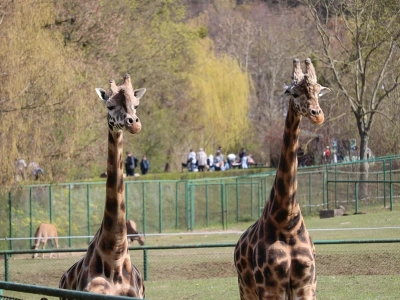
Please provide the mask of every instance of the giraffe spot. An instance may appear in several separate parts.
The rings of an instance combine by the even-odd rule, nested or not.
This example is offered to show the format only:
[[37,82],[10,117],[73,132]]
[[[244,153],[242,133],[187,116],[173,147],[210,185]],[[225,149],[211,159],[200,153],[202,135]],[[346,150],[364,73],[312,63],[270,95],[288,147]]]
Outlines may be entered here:
[[[114,224],[114,221],[112,217],[111,217],[107,214],[105,214],[104,217],[103,222],[103,226],[106,231],[110,231],[112,228]],[[112,208],[110,209],[114,210],[116,205],[114,205],[110,203],[107,202],[106,205],[106,211],[112,214],[112,213],[109,208]]]
[[286,157],[282,156],[281,156],[278,167],[280,171],[281,171],[285,174],[287,174],[290,170],[290,165],[288,163],[286,159]]
[[281,261],[275,268],[274,266],[274,271],[279,279],[282,279],[286,277],[288,273],[288,262],[286,261]]
[[254,278],[257,284],[263,284],[264,282],[264,278],[262,273],[261,270],[258,270],[254,272]]
[[249,271],[246,271],[243,277],[243,281],[246,286],[253,286],[254,278],[252,272],[248,270]]
[[235,254],[234,252],[235,260],[235,261],[239,261],[240,257],[241,257],[240,252],[240,247],[239,249],[238,244],[235,249]]
[[291,253],[291,257],[296,257],[294,258],[300,257],[304,257],[311,261],[313,260],[312,254],[311,254],[309,249],[306,247],[299,247],[297,248],[292,250]]
[[274,216],[277,222],[280,223],[287,220],[288,215],[288,211],[286,209],[282,208],[276,212],[275,216]]
[[122,202],[120,205],[120,212],[121,210],[124,214],[126,210],[126,206],[125,202]]
[[263,265],[266,260],[266,251],[265,244],[263,243],[259,243],[257,246],[257,266],[263,266]]
[[94,245],[95,247],[94,243],[91,243],[88,248],[86,255],[86,256],[91,257],[94,249]]
[[286,258],[287,256],[285,252],[279,249],[269,249],[268,252],[268,262],[267,260],[268,265],[272,266],[277,261],[281,259]]
[[115,172],[114,172],[110,170],[108,170],[107,173],[106,187],[112,189],[113,189],[116,183],[117,179]]
[[268,221],[267,226],[267,233],[268,231],[266,242],[267,240],[267,243],[271,244],[277,240],[277,236],[276,235],[277,229],[275,225],[272,222]]
[[295,237],[290,237],[288,242],[289,246],[294,246],[296,244],[297,240]]
[[242,262],[236,264],[236,268],[238,272],[238,273],[242,273],[243,269],[244,266]]
[[301,220],[301,215],[299,212],[295,217],[288,222],[287,229],[289,230],[297,226],[298,224]]
[[283,179],[284,178],[277,178],[277,183],[276,188],[277,186],[277,191],[276,191],[278,194],[277,198],[282,197],[287,194],[287,190],[288,188],[286,184]]
[[124,183],[123,178],[121,175],[118,179],[118,182],[117,191],[120,195],[121,194],[124,192]]
[[251,238],[249,239],[251,244],[256,244],[256,243],[258,239],[258,235],[257,237],[256,231],[255,231],[251,233]]
[[265,236],[264,227],[265,226],[259,226],[258,235],[258,240],[263,240]]
[[108,254],[110,254],[113,250],[115,246],[115,240],[113,239],[108,239],[104,238],[104,240],[103,238],[99,244],[100,249],[105,253]]
[[247,243],[245,242],[243,242],[240,247],[240,252],[242,256],[247,256],[247,248],[248,250],[247,246]]
[[[298,238],[301,243],[307,244],[309,241],[307,237],[307,235],[308,235],[306,231],[303,230],[303,231],[298,234],[297,235]],[[312,245],[312,243],[309,244]]]
[[94,274],[98,275],[103,274],[103,264],[102,260],[100,256],[96,254],[96,256],[94,260],[94,264],[92,264],[93,269],[92,274],[94,273]]
[[111,273],[111,269],[112,269],[110,265],[105,261],[104,262],[104,274],[106,278],[110,278]]
[[108,140],[109,144],[114,144],[115,143],[114,138],[112,132],[109,131],[108,136]]
[[310,271],[312,263],[311,261],[306,262],[306,261],[298,259],[293,259],[292,262],[292,276],[296,278],[301,278],[307,275],[307,272],[310,276],[311,275]]
[[123,280],[122,281],[122,276],[119,274],[114,274],[113,278],[113,282],[115,283],[122,284]]
[[270,199],[274,199],[275,197],[275,190],[274,186],[273,186],[270,192],[269,200]]
[[266,267],[263,272],[265,280],[265,285],[270,287],[274,287],[277,286],[277,283],[275,279],[273,278],[272,273],[270,267]]
[[81,272],[78,280],[78,285],[77,283],[78,290],[84,290],[86,284],[86,280],[88,277],[88,272],[85,270]]

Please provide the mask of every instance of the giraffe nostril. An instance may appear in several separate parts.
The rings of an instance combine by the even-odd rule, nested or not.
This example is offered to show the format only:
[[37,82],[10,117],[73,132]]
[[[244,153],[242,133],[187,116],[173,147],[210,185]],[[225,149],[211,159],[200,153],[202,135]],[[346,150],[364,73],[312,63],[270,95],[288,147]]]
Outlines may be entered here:
[[127,124],[130,125],[134,123],[134,122],[133,118],[127,118],[126,121]]
[[135,121],[137,124],[139,121],[139,119],[137,117]]
[[312,109],[311,111],[311,115],[315,116],[320,114],[320,110],[318,110]]

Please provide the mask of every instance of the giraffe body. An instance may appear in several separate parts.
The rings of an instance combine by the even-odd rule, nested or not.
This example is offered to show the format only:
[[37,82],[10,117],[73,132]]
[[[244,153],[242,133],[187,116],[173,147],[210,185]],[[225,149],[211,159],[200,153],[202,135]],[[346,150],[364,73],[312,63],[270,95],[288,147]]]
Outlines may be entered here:
[[295,59],[293,63],[293,80],[291,86],[285,86],[285,94],[289,99],[288,111],[286,117],[281,154],[276,176],[271,192],[260,219],[247,229],[240,238],[235,249],[234,261],[238,274],[238,281],[241,300],[264,299],[316,299],[315,247],[305,225],[296,196],[297,186],[297,158],[298,140],[302,116],[307,117],[313,124],[320,124],[325,120],[317,98],[330,90],[319,85],[310,59],[306,59],[306,75],[302,72],[299,60]]
[[[35,233],[35,243],[32,247],[32,249],[38,249],[40,245],[40,243],[43,243],[43,248],[41,249],[45,249],[45,247],[48,241],[49,241],[52,247],[54,247],[52,243],[52,239],[53,240],[55,244],[57,249],[59,248],[58,240],[58,236],[57,232],[56,227],[52,224],[41,223],[38,227]],[[38,255],[36,252],[32,257],[32,258],[36,258]],[[42,258],[44,258],[44,254],[43,252]],[[51,258],[52,257],[52,253],[51,252],[50,257]],[[59,257],[59,254],[57,254],[57,257]]]
[[114,81],[110,80],[111,91],[109,95],[104,89],[96,89],[97,93],[107,106],[108,110],[108,155],[107,166],[106,199],[104,214],[101,226],[89,246],[86,255],[69,269],[62,277],[60,281],[60,288],[85,291],[102,294],[128,296],[139,298],[145,298],[145,290],[142,277],[139,271],[131,262],[128,247],[124,191],[123,170],[123,128],[133,134],[141,131],[141,123],[136,114],[136,109],[139,104],[139,99],[145,94],[145,89],[132,90],[130,75],[126,74],[122,85],[117,87]]

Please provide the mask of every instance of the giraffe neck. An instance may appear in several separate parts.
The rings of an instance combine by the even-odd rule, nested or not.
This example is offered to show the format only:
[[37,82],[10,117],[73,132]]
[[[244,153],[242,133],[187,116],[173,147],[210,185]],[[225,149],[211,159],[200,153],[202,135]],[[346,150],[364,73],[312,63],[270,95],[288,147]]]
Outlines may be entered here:
[[100,248],[104,248],[102,253],[107,253],[117,259],[119,255],[124,256],[127,247],[125,206],[123,172],[123,134],[122,130],[115,132],[109,129],[108,140],[107,180],[106,183],[106,201],[102,225],[99,234],[98,241]]
[[288,112],[286,117],[282,148],[276,176],[271,192],[269,200],[263,213],[263,219],[272,218],[276,224],[281,226],[288,230],[294,225],[292,220],[299,220],[301,217],[300,207],[297,201],[296,195],[297,189],[297,158],[298,142],[300,131],[300,124],[302,116],[293,110],[293,99],[290,99]]

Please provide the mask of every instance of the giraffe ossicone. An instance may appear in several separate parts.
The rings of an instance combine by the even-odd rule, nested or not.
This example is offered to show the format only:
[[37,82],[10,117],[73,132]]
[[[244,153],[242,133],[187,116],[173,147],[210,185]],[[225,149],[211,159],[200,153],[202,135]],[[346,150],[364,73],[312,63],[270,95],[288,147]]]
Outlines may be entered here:
[[285,124],[281,153],[276,175],[269,198],[265,204],[261,217],[241,235],[235,249],[234,260],[238,275],[238,282],[241,300],[278,299],[316,299],[315,247],[305,225],[296,196],[297,188],[297,157],[301,120],[303,116],[307,118],[314,124],[321,124],[324,120],[324,114],[319,105],[319,97],[330,90],[318,84],[314,66],[309,58],[305,60],[306,73],[302,72],[299,59],[293,59],[292,82],[290,86],[285,86],[284,95],[288,97],[289,103]]
[[129,73],[123,77],[123,83],[118,87],[111,78],[109,92],[100,88],[95,89],[97,94],[107,106],[108,112],[107,118],[108,122],[108,147],[106,193],[106,199],[102,224],[89,245],[86,255],[63,274],[59,286],[64,289],[85,291],[102,294],[125,296],[140,298],[145,298],[145,290],[143,278],[139,270],[132,264],[128,248],[125,199],[123,175],[123,129],[133,134],[138,133],[142,127],[136,111],[140,98],[147,92],[145,88],[133,90]]

